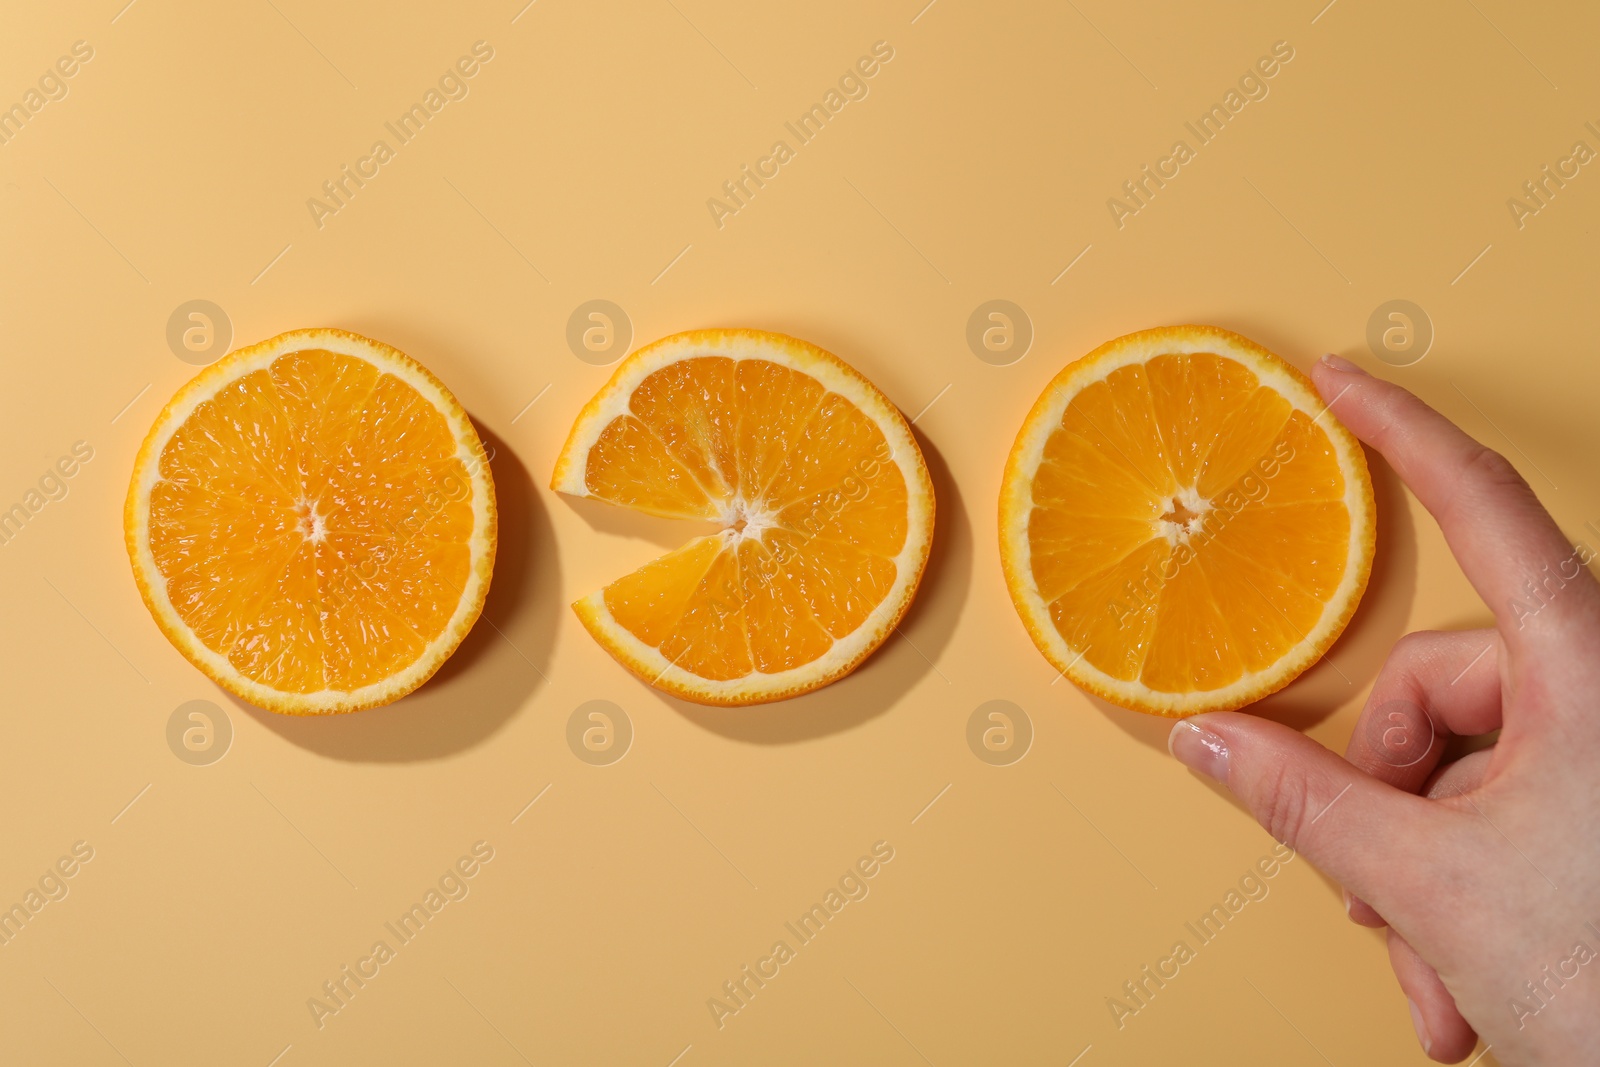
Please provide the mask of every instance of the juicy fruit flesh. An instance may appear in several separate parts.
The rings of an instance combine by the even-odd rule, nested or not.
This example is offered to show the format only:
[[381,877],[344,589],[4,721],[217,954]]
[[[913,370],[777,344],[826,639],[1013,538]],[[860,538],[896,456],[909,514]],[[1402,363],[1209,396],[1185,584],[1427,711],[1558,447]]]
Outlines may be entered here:
[[197,407],[167,442],[159,457],[159,478],[150,491],[148,543],[174,609],[206,646],[255,682],[286,692],[350,691],[388,678],[414,661],[446,628],[468,579],[474,522],[471,481],[446,417],[407,383],[363,360],[319,350],[290,353],[229,383]]
[[1164,355],[1118,368],[1076,394],[1047,442],[1035,479],[1028,533],[1034,579],[1059,634],[1089,663],[1109,676],[1173,693],[1216,690],[1271,666],[1310,633],[1345,575],[1351,525],[1343,474],[1328,434],[1242,363],[1216,354]]
[[658,515],[719,521],[725,529],[684,546],[605,587],[604,601],[616,622],[684,671],[709,679],[725,680],[801,667],[824,656],[837,640],[855,631],[887,596],[897,577],[896,559],[908,538],[907,486],[880,428],[855,405],[805,373],[765,360],[704,356],[679,360],[647,376],[634,390],[626,412],[608,423],[587,455],[584,483],[593,496]]

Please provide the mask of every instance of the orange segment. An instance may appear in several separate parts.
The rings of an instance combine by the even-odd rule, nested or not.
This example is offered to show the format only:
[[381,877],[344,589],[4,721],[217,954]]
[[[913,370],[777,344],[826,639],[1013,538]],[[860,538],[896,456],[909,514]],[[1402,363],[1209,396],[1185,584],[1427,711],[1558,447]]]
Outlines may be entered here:
[[752,666],[765,674],[776,674],[803,666],[824,656],[832,645],[834,632],[845,636],[866,617],[864,610],[848,621],[846,612],[828,610],[827,599],[815,585],[800,579],[797,572],[815,569],[801,551],[804,546],[791,534],[774,530],[772,546],[750,539],[738,544],[742,598]]
[[1083,443],[1098,453],[1104,462],[1122,473],[1122,481],[1130,487],[1147,488],[1153,500],[1171,494],[1175,484],[1154,414],[1151,386],[1142,366],[1136,365],[1115,369],[1104,380],[1087,384],[1061,418],[1062,437]]
[[656,560],[573,605],[597,641],[632,671],[668,692],[707,704],[746,704],[799,694],[843,677],[883,641],[910,602],[926,561],[934,511],[931,486],[920,451],[899,413],[861,376],[831,354],[790,337],[742,330],[710,330],[672,336],[633,354],[579,416],[555,468],[554,489],[656,514],[717,520],[725,529]]
[[1034,406],[1008,459],[1000,507],[1002,561],[1014,603],[1035,642],[1057,668],[1088,690],[1130,708],[1173,716],[1236,707],[1281,688],[1328,650],[1352,614],[1367,581],[1374,544],[1371,484],[1359,444],[1324,408],[1308,381],[1282,360],[1244,338],[1213,327],[1174,327],[1136,333],[1109,343],[1061,372]]
[[1214,441],[1212,431],[1247,402],[1259,383],[1247,365],[1214,353],[1199,351],[1151,357],[1144,365],[1149,376],[1156,425],[1160,429],[1174,479],[1181,484],[1193,485]]
[[481,443],[460,405],[424,368],[390,347],[338,330],[294,332],[228,355],[181,389],[158,418],[136,461],[125,512],[126,539],[141,593],[161,628],[180,651],[227,690],[270,710],[303,714],[356,710],[395,700],[422,683],[455,648],[482,608],[495,549],[495,500]]
[[722,550],[721,538],[702,537],[614,582],[604,590],[605,605],[619,624],[653,647],[658,647],[672,636],[679,621],[689,609],[691,601]]
[[804,442],[817,442],[815,435],[807,435],[813,415],[823,401],[826,390],[822,383],[802,368],[767,359],[741,360],[736,375],[736,406],[739,413],[737,435],[739,486],[750,495],[763,492],[785,462]]
[[1198,424],[1197,432],[1211,435],[1213,440],[1192,485],[1202,498],[1211,499],[1243,477],[1268,455],[1290,415],[1290,404],[1273,389],[1263,386],[1256,389],[1243,405],[1213,425]]
[[586,473],[585,486],[589,494],[624,506],[668,517],[691,518],[714,518],[716,514],[711,499],[694,471],[674,455],[667,444],[642,421],[630,414],[616,419],[602,431],[603,440],[599,442],[600,459]]
[[1109,566],[1067,583],[1064,591],[1047,605],[1052,626],[1076,649],[1081,650],[1081,660],[1117,678],[1135,677],[1149,650],[1149,643],[1156,620],[1156,603],[1143,593],[1142,587],[1165,567],[1171,554],[1164,540],[1150,539]]
[[737,553],[725,549],[719,552],[692,591],[685,608],[660,646],[660,653],[666,661],[666,670],[679,669],[690,675],[716,682],[723,682],[748,676],[752,669]]

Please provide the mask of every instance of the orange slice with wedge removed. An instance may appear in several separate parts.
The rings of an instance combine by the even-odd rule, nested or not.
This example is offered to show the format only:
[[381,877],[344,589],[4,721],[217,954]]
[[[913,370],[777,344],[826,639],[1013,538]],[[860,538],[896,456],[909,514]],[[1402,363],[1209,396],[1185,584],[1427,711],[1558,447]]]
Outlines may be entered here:
[[934,519],[934,495],[927,467],[908,424],[887,398],[851,366],[814,345],[783,335],[740,329],[714,329],[672,335],[631,354],[579,415],[554,467],[552,489],[662,516],[713,521],[722,526],[574,603],[574,610],[594,639],[631,672],[667,693],[708,705],[744,705],[786,698],[817,689],[850,673],[892,633],[915,594],[928,557]]

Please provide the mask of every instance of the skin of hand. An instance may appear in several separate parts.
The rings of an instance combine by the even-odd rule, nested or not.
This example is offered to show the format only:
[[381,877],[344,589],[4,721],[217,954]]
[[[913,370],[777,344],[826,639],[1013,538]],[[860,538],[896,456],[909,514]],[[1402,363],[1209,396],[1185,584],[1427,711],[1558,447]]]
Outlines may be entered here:
[[[1337,417],[1388,462],[1438,523],[1465,575],[1494,614],[1493,629],[1410,633],[1398,642],[1376,678],[1343,759],[1287,726],[1239,712],[1200,714],[1174,725],[1168,747],[1185,766],[1221,781],[1276,839],[1295,848],[1344,887],[1351,920],[1387,930],[1389,956],[1425,1052],[1437,1062],[1458,1063],[1483,1039],[1506,1066],[1600,1063],[1600,653],[1600,587],[1586,566],[1594,551],[1568,541],[1515,468],[1405,390],[1328,355],[1312,371],[1316,386]],[[1498,731],[1496,744],[1441,767],[1447,739]]]

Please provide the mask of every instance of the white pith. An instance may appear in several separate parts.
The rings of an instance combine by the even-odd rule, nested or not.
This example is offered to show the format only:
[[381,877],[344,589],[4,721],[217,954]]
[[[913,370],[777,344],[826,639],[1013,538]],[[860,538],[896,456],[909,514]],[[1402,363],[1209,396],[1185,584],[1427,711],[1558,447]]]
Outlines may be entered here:
[[766,530],[777,528],[777,515],[762,500],[748,501],[741,494],[737,494],[728,502],[718,520],[735,545],[742,540],[761,540]]
[[[1189,544],[1193,536],[1201,530],[1205,516],[1213,507],[1210,500],[1200,495],[1194,486],[1183,486],[1170,499],[1161,519],[1155,521],[1154,532],[1168,541],[1169,545],[1176,546]],[[1177,515],[1176,506],[1181,506],[1193,515],[1190,519],[1181,521],[1165,518],[1169,514]]]
[[319,502],[301,497],[296,500],[296,509],[299,516],[299,531],[305,541],[315,544],[321,544],[326,538],[326,518],[319,511]]

